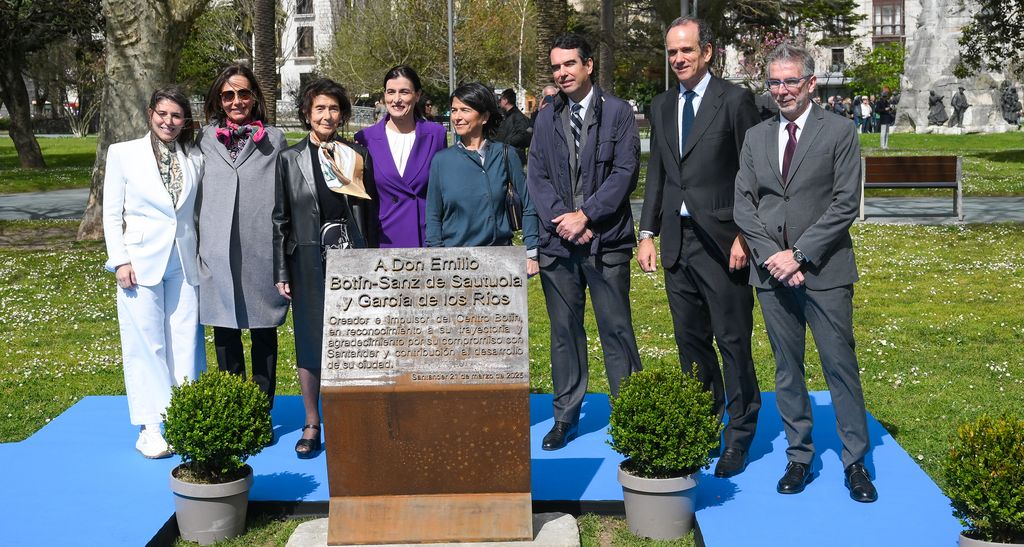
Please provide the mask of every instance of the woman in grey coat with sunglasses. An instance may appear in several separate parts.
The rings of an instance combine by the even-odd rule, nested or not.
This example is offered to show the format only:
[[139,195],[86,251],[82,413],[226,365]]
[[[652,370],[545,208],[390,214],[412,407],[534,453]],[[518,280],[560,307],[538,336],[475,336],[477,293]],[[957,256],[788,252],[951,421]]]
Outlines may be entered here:
[[212,327],[219,369],[245,376],[245,362],[241,333],[243,329],[250,329],[252,377],[273,404],[276,382],[277,346],[277,327],[285,321],[288,303],[276,290],[273,270],[273,232],[271,219],[275,201],[275,168],[278,155],[287,145],[280,129],[266,125],[263,94],[251,70],[243,65],[232,65],[222,71],[209,90],[205,108],[208,125],[203,128],[199,144],[207,166],[199,191],[197,210],[199,242],[200,322]]

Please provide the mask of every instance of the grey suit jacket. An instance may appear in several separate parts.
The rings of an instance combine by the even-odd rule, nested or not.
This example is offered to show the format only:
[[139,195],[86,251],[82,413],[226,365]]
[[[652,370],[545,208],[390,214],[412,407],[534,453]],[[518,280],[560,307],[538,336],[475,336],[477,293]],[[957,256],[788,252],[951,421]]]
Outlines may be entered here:
[[827,112],[812,103],[809,117],[800,137],[787,181],[782,181],[778,145],[779,116],[774,117],[750,129],[744,141],[735,186],[734,219],[742,231],[751,250],[753,266],[750,270],[750,284],[756,287],[769,288],[779,286],[762,264],[774,253],[787,248],[798,247],[811,262],[804,268],[805,287],[814,290],[822,290],[855,283],[858,277],[849,229],[859,211],[861,168],[859,141],[853,121]]

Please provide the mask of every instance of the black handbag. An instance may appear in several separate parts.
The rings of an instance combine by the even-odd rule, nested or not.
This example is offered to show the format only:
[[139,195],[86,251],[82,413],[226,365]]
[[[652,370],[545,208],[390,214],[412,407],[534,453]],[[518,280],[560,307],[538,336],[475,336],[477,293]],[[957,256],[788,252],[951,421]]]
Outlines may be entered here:
[[511,172],[508,157],[508,151],[509,147],[507,144],[503,146],[503,156],[506,175],[505,184],[505,199],[506,213],[512,232],[519,231],[522,229],[523,214],[523,203],[512,182]]

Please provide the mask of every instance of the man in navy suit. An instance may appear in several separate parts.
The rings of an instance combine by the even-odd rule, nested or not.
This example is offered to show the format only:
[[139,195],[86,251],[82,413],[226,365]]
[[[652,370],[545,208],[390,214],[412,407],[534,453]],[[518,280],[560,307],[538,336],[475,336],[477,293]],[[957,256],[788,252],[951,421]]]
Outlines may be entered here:
[[[754,434],[761,401],[751,350],[753,295],[747,282],[748,249],[733,218],[734,180],[739,167],[739,156],[746,131],[761,120],[752,93],[712,75],[708,70],[714,51],[712,32],[705,22],[692,16],[675,19],[666,33],[666,51],[680,84],[654,98],[651,110],[651,154],[648,168],[637,260],[644,271],[654,272],[657,264],[654,237],[660,235],[662,264],[680,362],[685,370],[695,365],[698,377],[713,394],[718,415],[729,414],[723,453],[714,470],[717,477],[728,477],[743,471]],[[721,368],[712,340],[722,354]]]
[[541,444],[544,450],[558,450],[576,436],[581,407],[588,383],[587,337],[583,325],[586,291],[590,290],[612,396],[616,396],[622,379],[641,368],[631,317],[629,297],[631,257],[636,243],[629,196],[638,182],[639,136],[631,106],[596,86],[591,79],[594,63],[591,46],[579,35],[569,34],[556,38],[549,52],[553,77],[560,90],[552,106],[539,111],[529,155],[528,188],[540,221],[540,275],[551,325],[551,358],[555,424]]

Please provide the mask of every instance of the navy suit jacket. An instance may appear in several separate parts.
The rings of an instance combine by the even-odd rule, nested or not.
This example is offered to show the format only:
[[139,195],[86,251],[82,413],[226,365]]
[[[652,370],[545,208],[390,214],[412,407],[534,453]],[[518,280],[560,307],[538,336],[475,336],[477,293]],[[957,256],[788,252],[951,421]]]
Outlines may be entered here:
[[654,97],[651,110],[651,154],[648,167],[640,229],[662,236],[660,247],[662,262],[665,267],[673,267],[679,257],[681,242],[680,207],[684,200],[693,221],[713,239],[722,255],[715,257],[727,266],[731,247],[740,230],[733,220],[734,180],[739,167],[739,156],[747,130],[757,124],[760,119],[752,94],[744,89],[712,76],[700,104],[681,157],[679,151],[679,125],[678,86]]
[[[625,102],[605,92],[595,85],[591,106],[594,110],[587,131],[587,138],[580,155],[582,191],[585,199],[581,209],[590,220],[588,226],[595,233],[589,249],[591,254],[635,248],[636,241],[629,195],[637,187],[640,143],[638,131],[632,108]],[[568,257],[577,246],[557,236],[552,220],[562,214],[572,212],[573,195],[569,170],[568,154],[572,146],[567,140],[560,117],[569,100],[560,92],[552,107],[540,111],[535,122],[534,133],[529,155],[528,189],[539,218],[540,253],[552,256]]]

